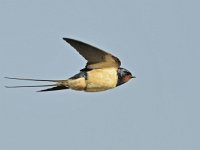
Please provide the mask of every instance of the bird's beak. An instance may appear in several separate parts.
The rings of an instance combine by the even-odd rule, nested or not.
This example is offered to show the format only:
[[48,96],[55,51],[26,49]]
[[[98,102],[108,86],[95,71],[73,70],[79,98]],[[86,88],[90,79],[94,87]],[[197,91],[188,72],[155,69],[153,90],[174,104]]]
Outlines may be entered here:
[[136,76],[131,76],[131,78],[136,78]]

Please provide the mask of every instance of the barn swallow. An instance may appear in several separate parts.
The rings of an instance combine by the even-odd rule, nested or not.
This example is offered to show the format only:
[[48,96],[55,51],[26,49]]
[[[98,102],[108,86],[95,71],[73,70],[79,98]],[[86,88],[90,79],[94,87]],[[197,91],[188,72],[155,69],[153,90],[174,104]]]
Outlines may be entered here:
[[25,86],[5,86],[8,88],[32,87],[49,87],[51,88],[44,89],[37,92],[51,91],[67,89],[78,90],[76,91],[95,92],[103,91],[107,90],[112,89],[125,83],[129,81],[131,79],[136,77],[131,74],[131,72],[126,69],[120,67],[121,63],[119,59],[111,54],[105,51],[100,49],[93,46],[77,40],[68,38],[62,38],[81,54],[87,61],[85,68],[80,70],[80,72],[70,78],[62,80],[44,80],[34,79],[16,78],[6,77],[4,78],[11,79],[19,80],[40,81],[44,81],[51,82],[54,84],[47,85]]

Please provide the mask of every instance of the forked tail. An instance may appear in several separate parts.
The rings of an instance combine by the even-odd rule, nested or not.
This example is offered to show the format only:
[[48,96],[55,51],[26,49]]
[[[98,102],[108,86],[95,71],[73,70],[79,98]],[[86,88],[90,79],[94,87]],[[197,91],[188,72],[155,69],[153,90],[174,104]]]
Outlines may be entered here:
[[54,82],[54,84],[40,85],[35,85],[25,86],[27,85],[23,86],[4,86],[7,88],[19,88],[34,87],[52,87],[50,88],[49,88],[37,91],[38,92],[52,91],[59,90],[68,89],[69,87],[63,84],[61,84],[65,81],[68,81],[66,80],[49,80],[33,79],[21,78],[5,77],[6,79],[17,80],[33,81],[37,81],[44,82],[42,81],[49,82]]

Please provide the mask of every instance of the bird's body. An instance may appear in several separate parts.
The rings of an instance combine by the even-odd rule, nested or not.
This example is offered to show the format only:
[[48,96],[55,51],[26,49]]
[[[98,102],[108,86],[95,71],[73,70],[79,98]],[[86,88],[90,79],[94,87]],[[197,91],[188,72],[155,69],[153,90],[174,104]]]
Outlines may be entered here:
[[[68,79],[64,80],[41,80],[33,79],[13,78],[7,77],[5,78],[12,79],[22,80],[41,81],[45,81],[54,82],[54,84],[50,85],[41,85],[39,86],[38,87],[44,86],[52,86],[51,88],[40,90],[41,92],[46,91],[50,91],[66,89],[70,89],[79,91],[94,92],[104,91],[110,89],[115,88],[115,87],[125,83],[134,77],[129,71],[123,68],[120,68],[121,63],[119,59],[111,54],[108,53],[95,47],[77,40],[66,38],[63,39],[70,44],[73,47],[88,61],[85,68],[83,69],[77,74]],[[38,86],[34,86],[11,86],[7,88],[28,87],[37,87]]]
[[[72,77],[71,79],[67,80],[67,84],[70,89],[77,90],[82,90],[88,92],[94,92],[107,90],[112,88],[116,87],[117,83],[117,72],[116,68],[104,68],[102,69],[96,69],[88,71],[85,71],[84,76],[76,78]],[[82,74],[82,71],[81,73],[78,74]]]

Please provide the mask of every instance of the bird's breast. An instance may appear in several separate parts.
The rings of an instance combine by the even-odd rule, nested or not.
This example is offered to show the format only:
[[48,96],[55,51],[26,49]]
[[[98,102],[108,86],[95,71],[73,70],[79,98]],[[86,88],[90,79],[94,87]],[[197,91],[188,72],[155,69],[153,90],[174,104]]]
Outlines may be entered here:
[[95,69],[87,72],[86,88],[85,91],[90,92],[94,92],[107,90],[112,88],[116,87],[118,78],[117,75],[117,69],[115,68],[106,68],[102,69]]

